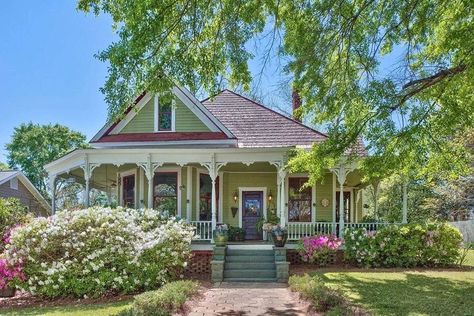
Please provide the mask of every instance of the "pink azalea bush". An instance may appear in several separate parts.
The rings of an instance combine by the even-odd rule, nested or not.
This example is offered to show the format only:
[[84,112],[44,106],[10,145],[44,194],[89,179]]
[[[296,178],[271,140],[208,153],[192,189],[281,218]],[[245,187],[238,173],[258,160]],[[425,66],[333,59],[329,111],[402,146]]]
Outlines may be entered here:
[[299,241],[298,247],[298,251],[301,256],[302,260],[305,262],[316,264],[323,266],[328,264],[332,255],[336,253],[336,252],[342,244],[342,239],[338,238],[334,235],[318,235],[314,236],[306,237]]
[[12,266],[8,264],[6,259],[0,258],[0,289],[3,289],[10,285],[10,283],[16,279],[19,280],[23,280],[25,279],[24,274],[22,270],[22,265],[18,264],[14,266]]

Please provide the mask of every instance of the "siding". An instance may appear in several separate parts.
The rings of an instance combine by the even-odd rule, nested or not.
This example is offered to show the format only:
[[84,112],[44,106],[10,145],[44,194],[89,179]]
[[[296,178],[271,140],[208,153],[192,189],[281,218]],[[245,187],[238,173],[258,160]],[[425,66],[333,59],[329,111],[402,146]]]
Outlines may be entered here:
[[18,180],[18,190],[12,189],[10,187],[10,181],[8,181],[0,186],[0,197],[5,198],[13,197],[19,199],[21,202],[23,204],[29,208],[29,210],[37,215],[47,215],[47,211],[37,200],[25,186]]
[[[176,132],[206,132],[210,131],[204,123],[183,103],[177,98],[175,105],[175,128]],[[130,133],[154,133],[154,102],[152,98],[136,115],[124,128],[121,133],[125,134]]]
[[185,105],[179,100],[176,100],[175,117],[176,117],[175,128],[177,132],[208,132],[210,131],[208,127]]
[[135,116],[124,128],[124,129],[120,132],[124,134],[129,133],[154,133],[154,108],[153,97]]

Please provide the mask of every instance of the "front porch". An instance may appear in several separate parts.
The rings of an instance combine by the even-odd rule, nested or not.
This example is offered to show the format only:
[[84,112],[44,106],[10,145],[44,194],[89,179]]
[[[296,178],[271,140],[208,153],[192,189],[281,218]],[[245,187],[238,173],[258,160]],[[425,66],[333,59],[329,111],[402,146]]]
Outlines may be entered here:
[[[280,225],[287,228],[289,241],[296,241],[303,237],[318,234],[335,234],[341,236],[345,228],[364,227],[370,230],[375,230],[386,223],[362,223],[365,214],[360,173],[354,164],[342,164],[335,169],[328,170],[321,182],[311,187],[303,187],[308,179],[307,173],[291,174],[284,169],[288,148],[274,149],[247,149],[231,148],[209,149],[88,149],[75,151],[47,166],[52,190],[57,177],[72,179],[84,185],[83,206],[87,207],[95,204],[91,199],[91,189],[106,192],[108,203],[134,208],[154,208],[185,219],[196,228],[196,242],[212,242],[212,232],[219,222],[245,230],[245,240],[257,241],[266,239],[265,233],[257,229],[256,224],[260,218],[277,218]],[[53,198],[53,212],[57,206]]]

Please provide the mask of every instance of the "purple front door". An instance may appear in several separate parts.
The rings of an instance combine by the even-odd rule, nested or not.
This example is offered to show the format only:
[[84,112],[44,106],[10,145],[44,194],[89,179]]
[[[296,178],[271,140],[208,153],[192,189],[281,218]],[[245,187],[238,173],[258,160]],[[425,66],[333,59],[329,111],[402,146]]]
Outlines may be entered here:
[[259,191],[244,191],[242,194],[242,227],[246,232],[245,239],[250,240],[262,240],[262,233],[257,231],[256,225],[258,221],[263,215],[263,192]]

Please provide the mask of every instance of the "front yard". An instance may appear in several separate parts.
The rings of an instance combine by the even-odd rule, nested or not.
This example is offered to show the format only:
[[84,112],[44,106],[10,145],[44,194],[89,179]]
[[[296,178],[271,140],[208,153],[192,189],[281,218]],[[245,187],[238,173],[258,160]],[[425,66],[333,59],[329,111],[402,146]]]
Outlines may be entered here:
[[40,307],[20,309],[1,310],[1,315],[34,315],[57,316],[63,315],[66,316],[104,316],[115,315],[131,306],[131,301],[126,301],[124,302],[119,302],[100,304],[81,305],[81,303],[74,305],[50,307]]
[[414,271],[400,272],[376,272],[372,270],[365,272],[338,272],[318,273],[325,284],[332,288],[340,289],[351,302],[376,315],[470,315],[474,309],[474,271],[428,271],[418,272]]

